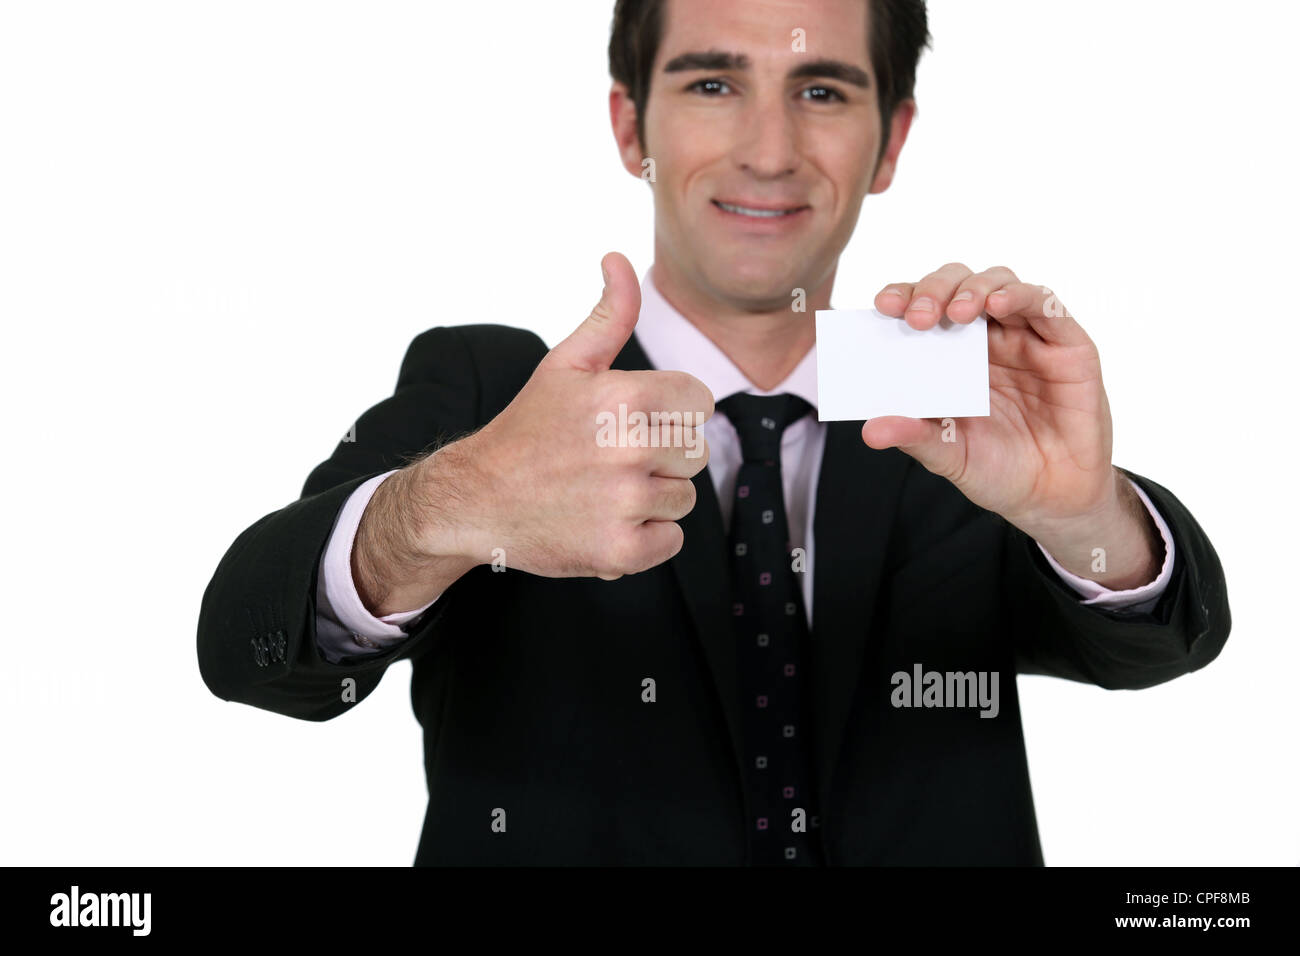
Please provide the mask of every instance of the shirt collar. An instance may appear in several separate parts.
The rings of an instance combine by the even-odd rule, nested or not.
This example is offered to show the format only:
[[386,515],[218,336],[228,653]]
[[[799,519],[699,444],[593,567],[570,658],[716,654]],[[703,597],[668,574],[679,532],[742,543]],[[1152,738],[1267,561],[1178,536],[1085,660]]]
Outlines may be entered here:
[[746,392],[757,395],[794,394],[808,402],[815,409],[817,405],[816,350],[815,344],[787,377],[772,390],[763,391],[753,384],[725,353],[667,301],[655,286],[652,278],[653,266],[642,277],[641,288],[642,303],[635,334],[647,357],[656,369],[685,371],[702,381],[718,401],[737,392]]

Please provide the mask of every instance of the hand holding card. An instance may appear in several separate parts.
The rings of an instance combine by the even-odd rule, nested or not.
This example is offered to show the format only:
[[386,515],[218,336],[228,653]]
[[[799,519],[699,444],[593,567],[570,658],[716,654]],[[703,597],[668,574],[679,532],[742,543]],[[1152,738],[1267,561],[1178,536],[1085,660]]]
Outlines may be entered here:
[[978,274],[954,262],[914,283],[894,283],[877,295],[874,310],[816,312],[819,412],[821,420],[865,420],[862,439],[873,450],[898,449],[935,474],[951,481],[970,501],[1007,519],[1062,560],[1101,535],[1112,541],[1139,542],[1121,548],[1135,576],[1151,561],[1141,543],[1144,530],[1133,508],[1126,482],[1111,461],[1111,419],[1095,345],[1048,287],[1021,282],[1011,270],[999,267]]

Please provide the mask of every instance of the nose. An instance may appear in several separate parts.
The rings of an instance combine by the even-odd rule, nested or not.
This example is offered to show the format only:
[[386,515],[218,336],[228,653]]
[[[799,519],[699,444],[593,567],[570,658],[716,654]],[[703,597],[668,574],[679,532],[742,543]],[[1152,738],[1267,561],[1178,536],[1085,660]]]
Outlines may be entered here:
[[736,166],[760,179],[774,179],[791,175],[797,171],[801,163],[799,147],[799,128],[782,92],[761,97],[752,98],[740,117],[740,128],[733,155]]

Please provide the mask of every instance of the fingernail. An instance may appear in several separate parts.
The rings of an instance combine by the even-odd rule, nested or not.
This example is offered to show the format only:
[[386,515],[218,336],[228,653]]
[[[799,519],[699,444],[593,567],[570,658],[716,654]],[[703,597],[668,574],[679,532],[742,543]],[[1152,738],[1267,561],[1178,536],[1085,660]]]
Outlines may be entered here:
[[974,299],[974,294],[969,290],[963,290],[954,296],[953,301],[968,301]]
[[926,297],[915,299],[907,310],[911,312],[924,312],[933,313],[935,310],[935,304],[933,300]]
[[607,285],[609,284],[609,276],[608,272],[602,261],[601,267],[601,271],[604,283]]
[[901,298],[903,297],[901,290],[891,287],[884,290],[883,295],[893,296]]

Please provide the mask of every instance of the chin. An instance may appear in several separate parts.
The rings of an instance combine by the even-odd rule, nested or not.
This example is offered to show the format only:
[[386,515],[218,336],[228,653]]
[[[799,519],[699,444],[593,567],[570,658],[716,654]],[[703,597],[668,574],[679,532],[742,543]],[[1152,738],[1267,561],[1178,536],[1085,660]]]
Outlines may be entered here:
[[797,278],[800,273],[796,265],[788,261],[774,262],[765,257],[716,264],[715,268],[709,270],[709,278],[714,287],[734,300],[765,309],[778,308],[791,302],[793,290],[801,285]]

